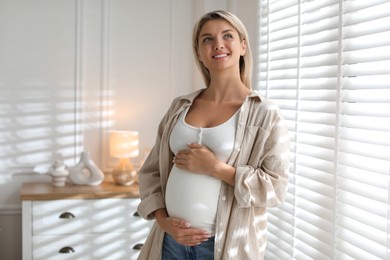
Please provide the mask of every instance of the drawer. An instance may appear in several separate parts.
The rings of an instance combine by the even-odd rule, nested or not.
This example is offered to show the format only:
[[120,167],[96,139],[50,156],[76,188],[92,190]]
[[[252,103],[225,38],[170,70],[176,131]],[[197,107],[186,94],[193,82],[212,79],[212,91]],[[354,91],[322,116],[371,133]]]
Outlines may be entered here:
[[33,235],[40,234],[53,234],[98,233],[115,232],[113,233],[136,232],[145,229],[149,229],[149,224],[142,217],[138,216],[136,210],[139,203],[139,199],[131,199],[109,198],[108,199],[90,200],[81,200],[73,199],[45,201],[34,201],[32,205],[32,227]]
[[98,259],[108,259],[112,260],[119,259],[136,259],[140,251],[140,249],[148,233],[143,231],[130,234],[124,233],[115,233],[91,235],[84,234],[68,235],[39,235],[33,236],[32,255],[35,260],[43,260],[84,259],[82,260],[89,259],[93,260]]

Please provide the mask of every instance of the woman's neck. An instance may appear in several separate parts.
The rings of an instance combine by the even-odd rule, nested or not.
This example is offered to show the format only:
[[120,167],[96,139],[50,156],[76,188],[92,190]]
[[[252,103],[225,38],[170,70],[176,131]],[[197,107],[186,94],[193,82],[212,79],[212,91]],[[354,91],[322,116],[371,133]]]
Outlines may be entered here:
[[210,85],[202,94],[202,99],[207,100],[211,102],[217,103],[230,102],[242,101],[248,95],[252,92],[240,81],[236,82],[229,81],[223,82],[219,82],[218,81],[219,85],[212,81]]

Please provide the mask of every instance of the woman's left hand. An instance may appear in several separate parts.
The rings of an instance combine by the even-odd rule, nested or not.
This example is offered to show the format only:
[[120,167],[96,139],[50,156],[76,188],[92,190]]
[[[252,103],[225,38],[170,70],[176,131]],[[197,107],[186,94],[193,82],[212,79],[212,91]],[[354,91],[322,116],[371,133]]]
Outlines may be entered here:
[[196,143],[191,143],[193,144],[188,144],[188,149],[182,150],[177,153],[172,162],[180,169],[186,170],[192,172],[205,174],[210,175],[215,171],[216,166],[219,162],[214,153],[204,146]]

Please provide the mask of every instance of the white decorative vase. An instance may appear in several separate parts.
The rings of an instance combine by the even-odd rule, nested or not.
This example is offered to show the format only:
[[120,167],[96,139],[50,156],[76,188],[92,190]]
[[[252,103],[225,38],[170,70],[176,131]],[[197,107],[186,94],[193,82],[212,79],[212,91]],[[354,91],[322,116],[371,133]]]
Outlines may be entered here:
[[65,164],[61,161],[56,159],[50,171],[50,175],[52,176],[52,185],[55,187],[61,187],[65,186],[66,181],[68,174],[69,176],[69,171],[67,170]]
[[74,167],[70,169],[69,173],[69,177],[73,184],[78,185],[83,185],[96,186],[101,184],[104,179],[104,173],[96,166],[94,162],[90,159],[89,152],[82,152],[81,155],[80,160]]

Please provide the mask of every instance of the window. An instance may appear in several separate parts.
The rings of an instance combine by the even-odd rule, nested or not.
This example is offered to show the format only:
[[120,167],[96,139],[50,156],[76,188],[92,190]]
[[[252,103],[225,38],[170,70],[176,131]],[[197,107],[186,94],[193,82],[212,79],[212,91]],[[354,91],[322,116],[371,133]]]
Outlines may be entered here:
[[288,124],[292,142],[291,150],[290,181],[286,202],[279,208],[270,209],[269,220],[269,237],[266,259],[390,259],[390,69],[390,0],[260,0],[258,74],[258,88],[263,95],[278,103]]

